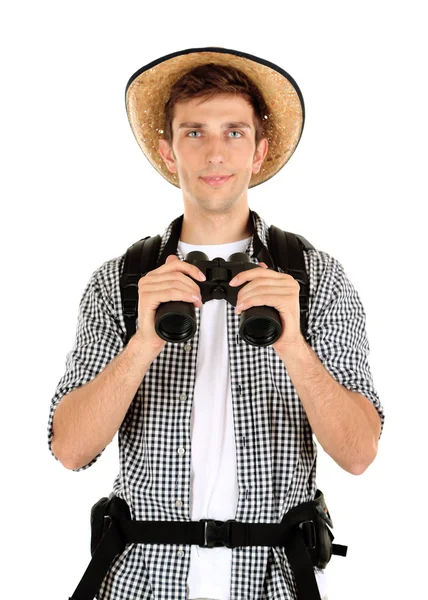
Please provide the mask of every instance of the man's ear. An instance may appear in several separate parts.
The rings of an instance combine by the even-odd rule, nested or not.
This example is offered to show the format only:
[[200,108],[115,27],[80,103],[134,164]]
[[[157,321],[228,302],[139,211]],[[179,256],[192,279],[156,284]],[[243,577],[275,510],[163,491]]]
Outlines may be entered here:
[[252,173],[254,174],[259,172],[268,150],[268,142],[267,138],[263,138],[260,140],[254,155],[253,162]]
[[177,168],[175,162],[173,151],[167,140],[160,138],[159,141],[159,152],[165,163],[170,172],[175,173],[177,172]]

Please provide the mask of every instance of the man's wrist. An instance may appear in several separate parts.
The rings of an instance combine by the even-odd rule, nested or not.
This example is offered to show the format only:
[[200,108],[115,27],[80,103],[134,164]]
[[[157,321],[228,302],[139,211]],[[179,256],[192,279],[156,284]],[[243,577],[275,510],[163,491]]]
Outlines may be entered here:
[[160,343],[158,347],[154,347],[151,343],[144,339],[137,331],[130,339],[128,343],[133,352],[144,360],[151,362],[158,356],[162,349],[165,344]]
[[281,347],[275,349],[277,353],[284,362],[289,358],[303,352],[308,352],[308,344],[302,335],[300,334],[294,341],[281,345]]

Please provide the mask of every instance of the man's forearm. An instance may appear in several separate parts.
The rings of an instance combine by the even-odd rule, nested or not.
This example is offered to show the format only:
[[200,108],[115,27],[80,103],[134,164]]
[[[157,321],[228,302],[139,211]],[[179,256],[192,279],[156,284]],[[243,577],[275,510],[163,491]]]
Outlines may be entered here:
[[376,424],[376,419],[373,415],[374,407],[365,406],[369,401],[358,393],[348,390],[337,382],[325,368],[315,353],[302,337],[300,341],[291,347],[278,353],[285,366],[304,408],[312,429],[318,441],[325,451],[344,469],[353,474],[361,474],[375,458],[380,429],[380,418]]
[[135,395],[154,357],[134,335],[125,347],[93,380],[64,396],[56,408],[53,421],[54,436],[52,440],[52,450],[63,465],[70,469],[76,469],[87,464],[105,448],[113,439],[120,426]]

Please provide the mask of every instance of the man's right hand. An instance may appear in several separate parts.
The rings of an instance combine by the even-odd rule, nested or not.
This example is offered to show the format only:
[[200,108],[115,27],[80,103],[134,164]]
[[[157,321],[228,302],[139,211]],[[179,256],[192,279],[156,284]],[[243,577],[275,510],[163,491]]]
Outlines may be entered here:
[[192,302],[195,306],[202,307],[202,300],[199,287],[191,278],[203,281],[205,277],[200,278],[201,271],[196,266],[180,260],[176,255],[168,255],[165,264],[149,272],[139,280],[138,285],[139,298],[138,303],[138,326],[135,337],[149,349],[153,352],[155,358],[165,346],[166,341],[159,337],[154,329],[156,310],[160,304],[170,301]]

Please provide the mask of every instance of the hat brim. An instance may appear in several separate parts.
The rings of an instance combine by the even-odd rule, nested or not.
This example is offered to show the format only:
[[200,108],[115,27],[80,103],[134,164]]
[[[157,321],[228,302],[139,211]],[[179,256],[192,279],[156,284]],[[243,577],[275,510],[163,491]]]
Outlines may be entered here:
[[304,126],[305,112],[303,97],[297,84],[291,76],[278,66],[270,62],[246,53],[229,49],[214,47],[188,49],[173,53],[153,61],[133,74],[126,85],[125,102],[129,123],[140,148],[155,169],[174,186],[180,187],[177,175],[169,171],[159,152],[159,139],[163,137],[165,129],[164,107],[169,98],[172,85],[184,74],[195,67],[211,62],[240,69],[258,86],[264,98],[268,111],[263,123],[264,135],[268,141],[268,152],[259,172],[252,175],[248,188],[256,186],[274,176],[288,161],[299,143]]

